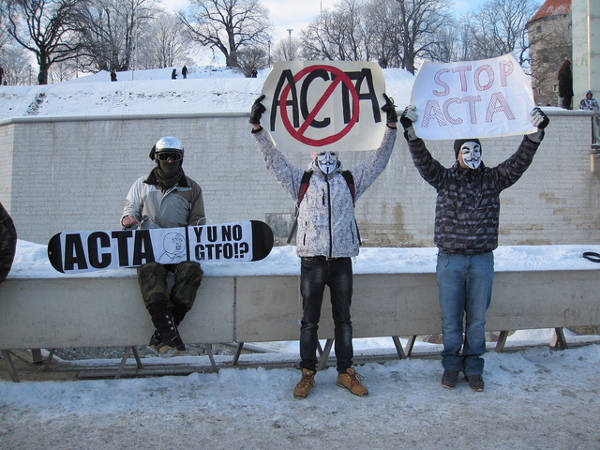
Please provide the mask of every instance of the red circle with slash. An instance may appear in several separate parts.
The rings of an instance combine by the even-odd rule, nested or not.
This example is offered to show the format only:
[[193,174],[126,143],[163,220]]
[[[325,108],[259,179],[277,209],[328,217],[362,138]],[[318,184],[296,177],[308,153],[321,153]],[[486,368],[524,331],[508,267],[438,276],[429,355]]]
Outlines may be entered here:
[[[281,119],[283,124],[291,136],[302,143],[312,146],[323,146],[336,142],[348,134],[354,125],[358,121],[359,111],[359,99],[355,87],[349,77],[341,70],[335,67],[326,65],[315,65],[306,68],[298,72],[294,77],[294,82],[298,82],[307,74],[315,70],[323,69],[337,76],[326,90],[304,122],[297,130],[292,126],[288,116],[286,107],[281,107]],[[347,125],[339,132],[331,136],[318,140],[305,137],[304,133],[325,103],[331,96],[341,81],[347,86],[352,98],[353,114],[351,119]],[[280,105],[285,105],[291,88],[290,83],[282,90],[279,102]]]

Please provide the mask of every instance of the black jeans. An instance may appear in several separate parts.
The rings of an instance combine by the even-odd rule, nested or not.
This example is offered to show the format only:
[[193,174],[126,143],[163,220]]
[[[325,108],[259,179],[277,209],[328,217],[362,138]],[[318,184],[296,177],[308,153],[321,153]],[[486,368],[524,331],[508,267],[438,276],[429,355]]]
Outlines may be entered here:
[[325,285],[329,286],[332,305],[332,311],[335,328],[335,350],[337,361],[337,369],[339,373],[345,373],[346,369],[352,366],[353,349],[352,344],[352,327],[350,311],[352,292],[352,263],[350,258],[338,258],[330,261],[323,257],[301,258],[301,293],[303,301],[303,316],[301,324],[300,349],[301,362],[300,367],[315,371],[317,365],[318,329]]

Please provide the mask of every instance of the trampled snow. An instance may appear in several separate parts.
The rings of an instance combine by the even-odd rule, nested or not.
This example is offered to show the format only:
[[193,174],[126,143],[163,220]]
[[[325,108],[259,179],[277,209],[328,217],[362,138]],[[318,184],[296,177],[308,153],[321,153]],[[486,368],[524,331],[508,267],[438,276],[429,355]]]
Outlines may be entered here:
[[[577,449],[600,448],[600,418],[599,385],[600,345],[594,344],[562,351],[551,350],[544,344],[550,341],[552,330],[519,331],[509,338],[507,347],[534,344],[539,346],[515,352],[487,352],[485,370],[486,390],[482,393],[472,392],[464,381],[452,392],[441,387],[440,346],[420,342],[415,351],[431,356],[366,364],[358,369],[371,393],[363,399],[335,385],[337,374],[333,366],[316,374],[316,386],[306,400],[294,400],[291,391],[300,378],[297,368],[232,368],[226,362],[218,373],[194,373],[190,375],[118,380],[52,381],[14,383],[0,380],[0,449],[66,448],[294,448],[309,447],[333,449],[360,447],[377,449],[406,448],[444,449],[449,448],[562,448]],[[245,112],[260,91],[266,72],[251,80],[221,68],[191,68],[189,80],[170,80],[171,69],[118,73],[119,82],[111,83],[106,72],[55,85],[0,88],[0,119],[31,115],[61,115],[136,114],[152,112]],[[600,246],[500,247],[495,253],[497,270],[560,270],[597,269],[598,265],[581,258],[583,251],[600,252]],[[354,263],[355,273],[433,272],[435,268],[435,249],[385,249],[363,248]],[[234,273],[243,274],[298,274],[299,264],[293,247],[280,247],[260,263],[203,264],[207,277]],[[11,278],[40,278],[62,276],[49,266],[45,247],[20,240]],[[409,102],[413,76],[395,69],[385,70],[387,90],[401,106]],[[391,339],[355,340],[356,353],[394,353]],[[135,276],[133,270],[98,272],[97,276]],[[281,352],[297,357],[296,342],[282,344]],[[576,342],[598,337],[580,337],[569,333],[566,340]],[[278,358],[274,354],[242,358]]]

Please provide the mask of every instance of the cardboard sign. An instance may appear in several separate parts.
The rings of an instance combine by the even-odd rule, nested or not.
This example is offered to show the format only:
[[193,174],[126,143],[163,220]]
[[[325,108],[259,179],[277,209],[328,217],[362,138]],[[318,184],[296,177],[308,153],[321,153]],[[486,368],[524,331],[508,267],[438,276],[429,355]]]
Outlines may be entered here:
[[413,87],[411,103],[416,106],[419,117],[415,125],[415,131],[420,138],[434,140],[516,135],[532,133],[537,129],[530,124],[530,112],[535,107],[530,81],[511,53],[503,56],[486,60],[443,64],[425,63],[419,71]]
[[261,103],[267,108],[262,118],[262,126],[267,129],[280,149],[322,151],[372,150],[379,147],[385,130],[386,114],[380,109],[384,104],[385,82],[382,71],[376,62],[291,61],[275,63],[264,84],[262,92],[265,97]]
[[48,245],[49,260],[55,269],[63,273],[78,273],[123,267],[135,267],[150,262],[157,262],[163,264],[175,264],[186,261],[208,262],[222,262],[231,261],[240,262],[257,261],[264,258],[270,253],[273,243],[273,232],[265,222],[252,220],[247,221],[199,226],[161,229],[104,231],[76,231],[59,233],[52,237]]

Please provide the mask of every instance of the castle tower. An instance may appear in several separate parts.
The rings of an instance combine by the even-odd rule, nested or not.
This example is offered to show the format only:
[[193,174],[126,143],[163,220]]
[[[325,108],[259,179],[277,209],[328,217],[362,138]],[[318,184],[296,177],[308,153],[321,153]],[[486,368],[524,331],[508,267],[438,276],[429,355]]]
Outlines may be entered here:
[[572,62],[572,37],[571,0],[546,0],[542,6],[527,24],[530,48],[532,79],[532,86],[536,104],[558,106],[558,82],[557,73],[560,66],[566,58]]

